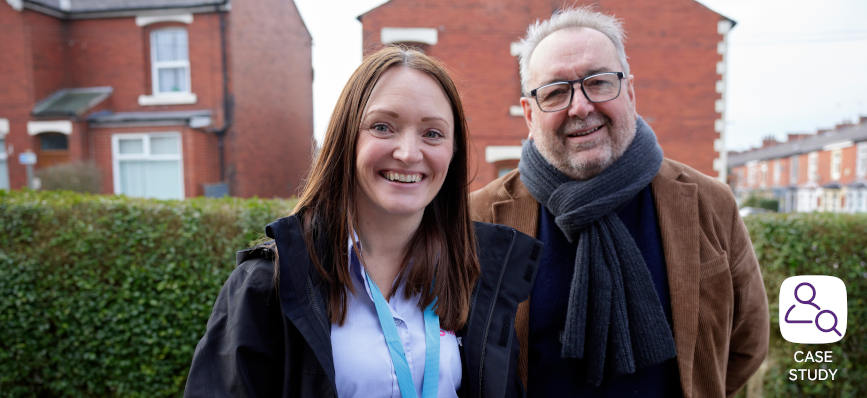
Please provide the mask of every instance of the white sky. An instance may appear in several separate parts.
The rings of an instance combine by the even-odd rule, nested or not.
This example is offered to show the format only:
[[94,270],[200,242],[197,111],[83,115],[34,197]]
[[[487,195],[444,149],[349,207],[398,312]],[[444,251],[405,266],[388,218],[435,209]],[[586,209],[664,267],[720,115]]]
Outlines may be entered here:
[[[790,132],[813,132],[867,114],[867,0],[700,0],[702,4],[738,22],[729,37],[727,120],[727,149],[741,150],[760,145],[762,136],[773,135],[780,139]],[[348,78],[361,61],[361,24],[355,17],[387,1],[381,0],[343,0],[324,2],[320,0],[294,0],[313,38],[314,98],[314,135],[320,143],[337,98]]]

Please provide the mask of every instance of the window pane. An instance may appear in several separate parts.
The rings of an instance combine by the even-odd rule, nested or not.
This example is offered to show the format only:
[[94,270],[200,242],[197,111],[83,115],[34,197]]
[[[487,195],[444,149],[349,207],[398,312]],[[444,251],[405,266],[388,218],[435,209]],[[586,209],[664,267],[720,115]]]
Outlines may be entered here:
[[155,61],[180,61],[188,59],[187,34],[186,30],[175,29],[167,30],[154,31],[152,37],[155,57]]
[[168,92],[185,92],[189,91],[186,79],[187,75],[185,66],[178,68],[162,68],[158,69],[159,88],[159,92],[163,93]]
[[6,152],[5,142],[5,138],[0,138],[0,153],[5,154]]
[[7,160],[0,160],[0,189],[8,189],[10,188],[9,184]]
[[512,171],[516,167],[510,166],[508,167],[502,167],[498,169],[498,178],[501,177],[502,177]]
[[120,189],[122,194],[134,197],[142,197],[162,199],[182,199],[180,186],[181,182],[179,167],[179,161],[174,160],[170,161],[119,161],[120,175]]
[[45,151],[60,150],[68,150],[68,141],[66,135],[59,133],[46,133],[39,135],[40,139],[40,144],[41,150]]
[[152,137],[150,143],[151,155],[164,155],[177,154],[179,153],[178,142],[178,137]]
[[140,137],[135,139],[119,139],[119,154],[143,154],[143,141]]

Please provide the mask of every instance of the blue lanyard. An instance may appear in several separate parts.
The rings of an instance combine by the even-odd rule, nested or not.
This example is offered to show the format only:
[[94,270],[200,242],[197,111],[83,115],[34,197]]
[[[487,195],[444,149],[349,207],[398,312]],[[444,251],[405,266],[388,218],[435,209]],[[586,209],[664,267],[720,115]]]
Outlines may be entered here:
[[[377,285],[371,282],[370,274],[367,274],[367,282],[371,291],[381,327],[390,352],[402,398],[417,398],[416,391],[403,347],[389,307]],[[439,372],[440,336],[439,318],[433,311],[436,299],[424,310],[426,352],[422,394],[423,398],[437,398]]]

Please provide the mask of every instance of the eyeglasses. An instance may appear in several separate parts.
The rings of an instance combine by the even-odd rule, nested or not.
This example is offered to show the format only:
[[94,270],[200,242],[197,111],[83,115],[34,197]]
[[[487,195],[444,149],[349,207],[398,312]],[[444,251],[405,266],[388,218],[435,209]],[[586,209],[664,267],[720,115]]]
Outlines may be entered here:
[[544,112],[554,112],[569,108],[574,96],[574,85],[580,83],[582,92],[586,99],[592,103],[599,103],[614,100],[619,96],[621,89],[621,81],[625,76],[623,72],[609,72],[592,75],[584,78],[568,81],[556,82],[545,85],[530,91],[531,96],[535,97],[539,108]]

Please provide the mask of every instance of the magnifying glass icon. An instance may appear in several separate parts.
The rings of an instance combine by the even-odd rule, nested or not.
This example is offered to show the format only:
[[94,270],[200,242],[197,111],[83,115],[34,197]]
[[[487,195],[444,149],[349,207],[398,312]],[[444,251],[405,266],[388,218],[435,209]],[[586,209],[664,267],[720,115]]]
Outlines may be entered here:
[[[836,329],[838,321],[835,313],[830,310],[821,310],[817,315],[815,321],[816,327],[822,332],[828,333],[826,332],[834,331],[837,335],[842,337],[842,334]],[[819,317],[824,313],[828,313],[832,315],[834,319],[834,323],[830,328],[826,329],[821,327],[819,323]]]

